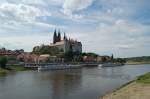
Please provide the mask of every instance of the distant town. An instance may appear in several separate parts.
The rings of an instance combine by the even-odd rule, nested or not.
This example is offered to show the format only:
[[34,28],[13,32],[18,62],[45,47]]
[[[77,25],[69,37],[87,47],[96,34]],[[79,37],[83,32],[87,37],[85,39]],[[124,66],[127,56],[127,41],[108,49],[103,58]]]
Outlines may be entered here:
[[33,52],[26,52],[22,49],[18,50],[11,50],[3,48],[0,49],[0,55],[7,56],[8,62],[8,64],[16,64],[21,62],[28,63],[37,63],[37,62],[41,63],[58,62],[93,62],[108,62],[112,60],[113,59],[113,55],[111,56],[101,56],[97,54],[89,52],[90,53],[86,53],[82,52],[82,46],[83,46],[81,42],[76,40],[72,38],[67,37],[65,33],[64,32],[62,37],[62,33],[59,31],[55,30],[53,36],[53,42],[48,45],[44,45],[35,46],[32,51]]

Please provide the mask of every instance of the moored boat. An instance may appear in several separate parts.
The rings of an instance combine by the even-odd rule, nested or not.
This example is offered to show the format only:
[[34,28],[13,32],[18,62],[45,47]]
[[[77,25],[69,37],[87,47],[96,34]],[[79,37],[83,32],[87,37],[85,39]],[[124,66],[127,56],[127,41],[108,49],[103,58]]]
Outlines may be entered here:
[[81,65],[67,64],[59,64],[57,65],[52,65],[42,66],[38,66],[38,71],[45,70],[55,70],[68,69],[75,69],[83,67]]
[[102,66],[100,67],[114,67],[119,66],[123,66],[125,64],[119,63],[105,63],[100,65]]

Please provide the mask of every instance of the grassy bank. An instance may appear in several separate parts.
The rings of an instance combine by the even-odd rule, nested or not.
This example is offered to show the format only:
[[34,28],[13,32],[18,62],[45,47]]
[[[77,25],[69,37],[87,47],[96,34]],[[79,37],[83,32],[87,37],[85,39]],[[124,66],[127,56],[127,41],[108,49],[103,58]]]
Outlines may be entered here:
[[143,56],[139,57],[135,57],[125,58],[125,59],[127,63],[126,64],[136,65],[141,64],[150,64],[150,56]]
[[2,76],[6,75],[9,71],[5,69],[0,68],[0,76]]
[[149,92],[150,94],[150,73],[147,73],[143,75],[138,77],[137,79],[133,81],[128,83],[117,89],[111,93],[109,93],[99,99],[149,99],[150,95]]
[[0,69],[0,76],[5,76],[7,74],[11,72],[23,71],[30,70],[28,69],[27,69],[22,66],[12,66],[10,67],[5,69],[1,68]]
[[131,61],[127,61],[126,64],[129,65],[135,65],[146,64],[150,64],[149,60],[148,62],[137,62]]
[[13,71],[25,71],[30,69],[27,69],[22,66],[12,66],[9,68]]
[[138,77],[136,81],[138,83],[146,84],[150,84],[150,72],[148,73],[147,73],[144,75]]

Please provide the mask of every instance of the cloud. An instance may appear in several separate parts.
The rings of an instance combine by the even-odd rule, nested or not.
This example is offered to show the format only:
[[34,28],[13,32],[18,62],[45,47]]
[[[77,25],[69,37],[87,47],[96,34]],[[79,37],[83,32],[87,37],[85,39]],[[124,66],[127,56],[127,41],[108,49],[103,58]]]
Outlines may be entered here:
[[43,44],[49,44],[51,39],[52,33],[43,33],[45,34],[44,36],[40,35],[31,35],[33,36],[29,35],[20,36],[10,37],[4,37],[0,39],[0,47],[4,47],[10,49],[14,49],[12,50],[17,49],[22,49],[22,48],[26,50],[27,51],[32,51],[32,48],[35,46]]
[[3,2],[0,6],[0,13],[1,17],[3,17],[7,18],[12,17],[12,19],[16,19],[20,20],[19,19],[23,21],[32,21],[36,19],[36,17],[43,16],[50,16],[52,15],[48,12],[43,10],[41,10],[32,6],[21,4],[4,3]]
[[[140,48],[142,52],[147,50],[143,48],[145,48],[149,49],[148,46],[150,42],[149,38],[150,38],[147,34],[150,30],[150,26],[145,25],[138,23],[136,23],[125,20],[118,19],[113,23],[101,23],[95,28],[97,29],[92,29],[94,30],[87,33],[89,35],[85,35],[84,38],[82,38],[83,41],[82,42],[86,45],[84,48],[84,50],[89,51],[93,51],[99,53],[101,52],[102,53],[105,51],[109,52],[110,54],[113,53],[117,54],[119,56],[137,56],[142,54],[140,53],[138,53]],[[123,52],[118,54],[117,52]],[[145,54],[141,53],[144,55],[147,55]],[[138,48],[138,51],[135,50],[137,50]]]
[[57,27],[63,29],[61,28],[65,28],[64,26],[52,24],[44,22],[38,21],[37,18],[45,16],[46,17],[50,17],[51,15],[51,13],[43,9],[38,9],[40,8],[32,6],[24,4],[23,4],[5,3],[7,2],[0,4],[0,24],[1,22],[0,29],[0,34],[3,35],[9,35],[4,33],[9,33],[13,35],[12,32],[15,34],[20,35],[24,34],[28,34],[33,33],[31,34],[42,32],[47,32],[50,30],[48,29],[53,29]]
[[[70,36],[77,39],[82,41],[84,51],[92,51],[101,54],[114,53],[118,56],[129,56],[146,55],[150,55],[150,49],[149,45],[150,41],[150,33],[149,35],[150,29],[149,19],[150,13],[149,0],[116,0],[6,0],[0,0],[0,34],[1,35],[0,40],[0,45],[5,45],[11,48],[22,47],[26,49],[33,46],[38,42],[38,44],[49,42],[47,38],[52,39],[52,33],[55,28],[58,28],[66,32]],[[31,35],[37,37],[38,40],[32,40]],[[28,39],[29,38],[27,42],[20,41]],[[45,35],[46,35],[50,34],[50,36],[46,38]],[[41,35],[44,38],[40,38]],[[13,37],[8,37],[8,35],[11,36]]]
[[74,14],[72,14],[76,11],[80,11],[85,9],[91,5],[92,5],[92,4],[94,0],[65,0],[63,4],[63,13],[73,19],[75,19],[73,18],[78,19],[84,17],[82,15]]
[[87,7],[91,5],[94,0],[65,0],[63,6],[64,10],[70,10],[71,12],[76,11],[82,10],[87,8]]
[[22,3],[29,4],[36,4],[45,5],[46,3],[42,0],[21,0]]

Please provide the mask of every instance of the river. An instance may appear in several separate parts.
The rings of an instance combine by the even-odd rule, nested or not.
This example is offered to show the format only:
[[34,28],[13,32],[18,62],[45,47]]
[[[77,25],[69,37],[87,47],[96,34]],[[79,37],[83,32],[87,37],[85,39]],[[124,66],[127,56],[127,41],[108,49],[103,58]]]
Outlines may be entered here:
[[87,68],[87,67],[80,69],[65,70],[47,71],[37,72],[39,71],[28,71],[12,73],[4,77],[0,77],[0,99],[99,99],[99,97],[107,93],[108,92],[113,90],[130,81],[134,79],[139,75],[143,74],[147,72],[150,72],[150,65],[124,65],[126,66],[116,67],[104,67],[106,68],[97,67]]

